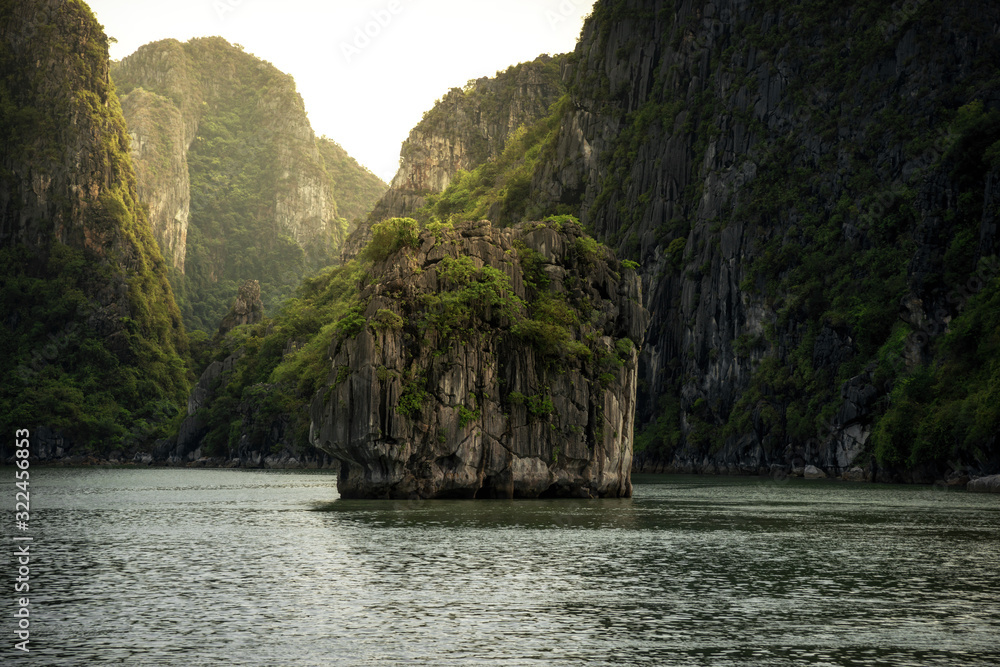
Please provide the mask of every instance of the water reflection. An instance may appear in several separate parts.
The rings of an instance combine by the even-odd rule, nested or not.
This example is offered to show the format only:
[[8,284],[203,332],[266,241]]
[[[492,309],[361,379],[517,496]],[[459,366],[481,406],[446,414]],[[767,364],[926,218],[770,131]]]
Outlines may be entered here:
[[371,501],[339,499],[333,502],[317,504],[314,509],[336,516],[337,520],[356,521],[375,528],[400,525],[429,528],[492,529],[498,530],[511,529],[614,529],[634,526],[636,519],[636,507],[633,499],[582,500],[578,499],[510,500],[444,500],[431,502],[415,500],[379,500]]

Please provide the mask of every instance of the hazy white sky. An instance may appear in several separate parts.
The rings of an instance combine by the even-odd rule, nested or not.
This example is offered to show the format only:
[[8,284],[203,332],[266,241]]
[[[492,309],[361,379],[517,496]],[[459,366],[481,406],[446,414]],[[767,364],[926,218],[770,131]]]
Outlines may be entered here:
[[317,135],[326,134],[388,183],[397,170],[400,145],[428,108],[451,88],[546,53],[555,54],[573,50],[585,16],[591,12],[594,0],[284,0],[87,0],[108,34],[119,41],[110,49],[113,60],[125,57],[142,45],[158,39],[221,35],[294,77]]

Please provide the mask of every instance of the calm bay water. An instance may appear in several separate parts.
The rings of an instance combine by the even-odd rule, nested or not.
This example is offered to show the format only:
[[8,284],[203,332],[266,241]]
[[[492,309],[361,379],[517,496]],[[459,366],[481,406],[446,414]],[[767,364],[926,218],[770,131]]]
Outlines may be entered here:
[[[132,665],[473,665],[632,664],[689,665],[1000,665],[1000,497],[924,488],[691,477],[637,477],[634,499],[606,501],[340,501],[329,473],[212,470],[35,469],[31,469],[31,650],[27,656],[13,649],[15,610],[12,513],[4,521],[2,664],[51,665],[127,664]],[[14,505],[13,468],[5,468],[0,489]]]

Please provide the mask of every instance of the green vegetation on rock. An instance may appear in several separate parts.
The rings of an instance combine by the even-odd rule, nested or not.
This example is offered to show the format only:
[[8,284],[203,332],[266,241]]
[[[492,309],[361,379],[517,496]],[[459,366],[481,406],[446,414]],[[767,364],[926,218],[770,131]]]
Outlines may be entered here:
[[961,315],[950,323],[948,332],[935,341],[937,363],[919,367],[899,380],[891,392],[886,413],[879,421],[873,435],[874,450],[879,459],[889,464],[908,466],[945,466],[961,458],[987,462],[992,454],[988,446],[1000,431],[1000,293],[1000,264],[984,264],[993,277],[966,305]]
[[6,430],[47,428],[46,439],[76,453],[101,453],[144,446],[167,433],[185,400],[191,378],[186,362],[187,340],[167,277],[167,269],[137,199],[126,128],[116,93],[108,75],[107,38],[85,3],[2,3],[4,41],[0,50],[0,198],[6,203],[0,214],[0,275],[0,310],[3,314],[0,363],[6,372],[0,386],[0,420]]
[[[930,1],[909,6],[767,2],[707,20],[700,3],[671,10],[640,0],[601,0],[590,17],[564,77],[570,94],[524,198],[538,211],[578,201],[580,218],[593,235],[639,266],[656,304],[647,365],[640,375],[640,447],[647,461],[687,463],[721,470],[809,461],[837,468],[857,464],[888,471],[884,479],[923,479],[905,471],[942,475],[995,467],[996,437],[986,431],[1000,413],[981,393],[985,380],[968,361],[972,348],[951,349],[948,342],[980,292],[960,289],[998,250],[994,225],[1000,112],[994,101],[1000,80],[986,55],[998,42],[976,4]],[[434,202],[427,215],[482,210],[488,189],[467,175]],[[490,193],[504,192],[504,178],[489,183]],[[996,287],[981,278],[982,300]],[[948,381],[938,374],[947,366],[953,373]]]
[[[128,97],[130,113],[137,124],[156,113],[177,115],[191,147],[175,146],[166,121],[144,124],[144,140],[155,145],[143,149],[146,187],[152,195],[181,186],[162,162],[180,150],[190,181],[190,218],[186,231],[186,259],[171,276],[188,328],[213,332],[243,280],[259,280],[266,310],[275,311],[304,276],[335,263],[350,222],[343,215],[356,219],[368,212],[386,186],[330,139],[315,139],[292,77],[220,38],[198,38],[183,44],[170,39],[147,45],[115,66],[114,77]],[[180,237],[179,232],[164,230],[160,238]],[[182,224],[171,218],[160,223],[170,227]],[[183,202],[183,192],[173,198]]]
[[417,247],[419,239],[418,223],[410,218],[393,218],[376,224],[372,227],[372,239],[364,250],[363,255],[366,259],[376,262],[383,261],[395,254],[404,247]]
[[[359,317],[358,286],[368,270],[355,261],[345,265],[327,269],[314,277],[307,278],[277,314],[253,325],[241,325],[227,334],[214,351],[215,359],[220,361],[232,355],[237,359],[232,373],[224,376],[211,401],[202,410],[202,417],[209,430],[204,445],[208,453],[215,456],[229,456],[236,452],[244,427],[230,424],[239,404],[251,401],[262,391],[267,400],[255,403],[259,418],[253,423],[266,430],[272,421],[285,415],[291,420],[293,444],[305,449],[308,432],[308,403],[331,373],[328,357],[329,344],[337,337],[349,337],[365,326],[365,320]],[[262,440],[267,433],[249,433],[250,440]],[[350,375],[337,371],[337,383],[345,381]]]
[[449,222],[467,220],[489,219],[501,224],[511,224],[530,219],[538,219],[552,213],[574,213],[563,206],[549,211],[531,200],[531,185],[539,165],[552,156],[560,122],[569,103],[569,96],[565,95],[553,104],[548,116],[528,126],[521,126],[509,137],[501,154],[495,159],[487,161],[470,172],[461,171],[454,175],[447,189],[442,193],[428,195],[426,205],[413,215],[423,222]]
[[333,195],[337,203],[338,214],[351,223],[355,223],[365,218],[372,210],[377,202],[388,189],[388,185],[366,168],[361,165],[333,140],[323,136],[317,142],[323,159],[326,171],[332,182]]

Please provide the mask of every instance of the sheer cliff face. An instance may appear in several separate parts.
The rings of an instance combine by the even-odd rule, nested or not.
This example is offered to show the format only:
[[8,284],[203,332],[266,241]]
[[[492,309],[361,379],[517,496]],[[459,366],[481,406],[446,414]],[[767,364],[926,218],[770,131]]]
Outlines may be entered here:
[[484,77],[471,82],[462,90],[456,88],[449,91],[411,132],[400,152],[400,167],[389,188],[376,205],[367,222],[349,237],[342,254],[346,258],[354,257],[370,240],[370,224],[389,218],[410,215],[424,204],[426,195],[444,191],[458,171],[472,169],[499,155],[513,132],[523,125],[530,124],[544,117],[551,106],[563,93],[560,75],[563,57],[542,56],[534,61],[514,66],[492,78]]
[[[347,221],[340,218],[336,201],[337,184],[328,170],[292,78],[219,38],[204,38],[183,44],[171,39],[147,45],[116,65],[113,74],[121,92],[138,174],[140,199],[149,206],[151,221],[164,254],[179,275],[175,277],[188,325],[212,331],[224,314],[241,280],[259,279],[266,304],[273,308],[306,272],[331,263],[345,236]],[[360,196],[360,205],[371,207],[380,192]],[[351,170],[350,163],[337,165],[338,173]]]
[[[100,107],[113,107],[117,112],[117,101],[108,77],[106,36],[85,7],[75,6],[65,13],[60,10],[61,3],[54,2],[3,3],[5,100],[2,161],[0,243],[7,247],[23,244],[37,251],[47,247],[52,240],[103,254],[113,245],[120,245],[120,229],[101,229],[88,214],[111,183],[120,183],[132,167],[117,154],[122,127],[119,113],[100,113]],[[34,70],[44,63],[54,69],[53,77]],[[81,87],[65,85],[75,77],[79,79]]]
[[[227,107],[226,111],[239,113],[250,127],[242,139],[268,142],[273,150],[275,182],[271,194],[272,222],[280,233],[288,234],[303,248],[333,238],[334,244],[341,241],[336,204],[303,104],[290,78],[220,39],[208,38],[182,44],[172,39],[147,45],[118,64],[113,75],[124,93],[123,106],[132,139],[132,150],[140,176],[140,198],[150,205],[152,222],[165,253],[177,270],[184,271],[186,237],[190,200],[190,186],[187,171],[188,151],[209,108]],[[242,98],[253,95],[258,86],[268,86],[267,92],[254,101]]]
[[989,115],[1000,103],[992,61],[999,48],[1000,8],[993,4],[933,2],[873,6],[730,1],[669,3],[644,0],[599,1],[573,56],[568,81],[575,108],[564,118],[555,159],[535,174],[534,196],[580,206],[581,220],[624,254],[641,261],[647,306],[653,314],[640,377],[640,421],[656,448],[647,457],[690,469],[758,471],[772,464],[798,466],[811,463],[838,471],[869,460],[872,422],[893,387],[875,366],[888,363],[895,377],[934,355],[933,341],[968,299],[967,278],[988,282],[993,274],[979,261],[998,252],[995,227],[997,163],[981,156],[998,137]]
[[186,158],[190,137],[180,110],[168,99],[140,88],[121,99],[123,112],[128,121],[132,159],[135,166],[139,198],[148,206],[150,221],[163,255],[174,269],[183,272],[186,254],[187,233],[190,210],[190,186]]
[[186,354],[186,340],[163,260],[138,201],[124,118],[109,75],[107,36],[84,3],[36,0],[27,2],[3,2],[0,25],[2,79],[0,83],[0,234],[3,367],[9,371],[0,385],[0,420],[22,420],[25,427],[43,427],[40,446],[45,447],[49,434],[67,449],[76,443],[104,448],[127,437],[141,442],[150,423],[175,411],[188,386],[181,354]]
[[410,246],[377,262],[360,295],[359,329],[335,339],[328,353],[332,362],[328,385],[317,393],[312,404],[311,442],[340,462],[338,488],[342,497],[397,498],[574,496],[578,497],[618,497],[631,495],[630,477],[637,353],[633,340],[642,339],[648,317],[641,305],[639,278],[570,223],[528,223],[501,230],[484,221],[424,233]]
[[[158,48],[141,50],[129,57],[127,67],[121,62],[114,63],[113,68],[129,133],[132,158],[135,167],[140,200],[148,206],[151,225],[165,259],[177,272],[184,273],[190,206],[190,185],[187,163],[188,149],[196,134],[202,101],[183,45],[175,40],[166,40],[157,44]],[[145,86],[137,88],[139,79]]]
[[[110,268],[109,280],[122,286],[133,277],[156,281],[155,289],[142,295],[175,308],[169,288],[165,283],[162,257],[150,243],[149,226],[138,205],[134,173],[128,155],[128,139],[117,96],[109,78],[106,35],[83,3],[30,2],[4,8],[5,70],[4,100],[3,177],[0,182],[0,245],[6,249],[20,246],[45,259],[56,243],[85,252],[89,258]],[[117,316],[128,316],[141,297],[126,298],[122,291],[98,295],[108,317],[102,317],[108,329],[119,329],[110,322]]]

